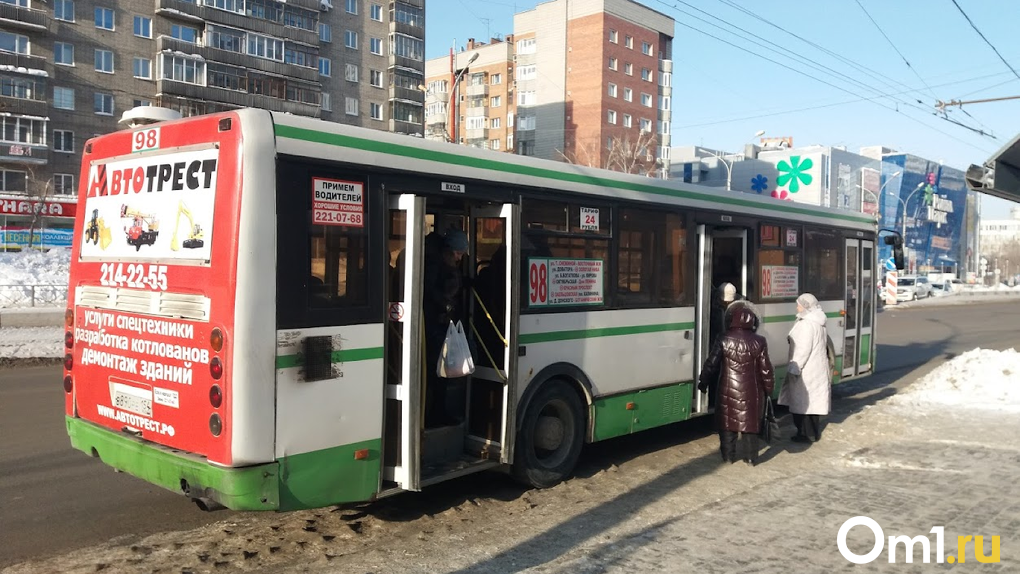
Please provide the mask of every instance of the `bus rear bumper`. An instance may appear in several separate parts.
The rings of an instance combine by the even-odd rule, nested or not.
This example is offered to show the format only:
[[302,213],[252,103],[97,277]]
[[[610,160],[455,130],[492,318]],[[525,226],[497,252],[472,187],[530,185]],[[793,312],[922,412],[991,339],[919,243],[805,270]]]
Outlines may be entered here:
[[161,447],[138,438],[119,434],[79,418],[65,417],[67,431],[73,447],[101,460],[107,465],[153,484],[196,500],[201,506],[212,508],[218,505],[235,510],[279,510],[279,466],[277,462],[240,468],[221,467],[209,463],[204,459]]

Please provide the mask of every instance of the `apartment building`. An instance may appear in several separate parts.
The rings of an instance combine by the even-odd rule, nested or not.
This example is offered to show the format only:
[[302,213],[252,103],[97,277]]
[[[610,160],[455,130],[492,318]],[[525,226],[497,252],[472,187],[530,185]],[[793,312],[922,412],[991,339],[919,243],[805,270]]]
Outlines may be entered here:
[[671,115],[672,46],[674,19],[631,0],[554,0],[515,15],[514,24],[517,116],[516,129],[517,153],[663,177],[668,174]]
[[425,65],[426,86],[425,105],[425,138],[441,141],[456,141],[465,145],[497,151],[514,152],[514,125],[515,109],[513,73],[514,42],[512,34],[505,39],[492,38],[488,44],[469,39],[465,51],[427,61]]
[[[421,135],[424,112],[423,94],[418,88],[424,81],[424,0],[49,0],[0,0],[0,119],[4,124],[0,144],[0,203],[6,228],[25,224],[26,212],[39,209],[24,196],[59,198],[75,195],[83,143],[90,137],[115,130],[121,113],[134,106],[153,105],[176,109],[186,116],[244,107],[256,107],[412,135]],[[42,224],[59,227],[71,224],[58,218]]]

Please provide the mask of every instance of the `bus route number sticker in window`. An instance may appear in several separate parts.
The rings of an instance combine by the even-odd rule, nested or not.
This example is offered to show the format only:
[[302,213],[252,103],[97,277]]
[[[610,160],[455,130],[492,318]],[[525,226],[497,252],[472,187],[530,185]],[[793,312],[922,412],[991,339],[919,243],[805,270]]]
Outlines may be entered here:
[[364,205],[363,184],[358,182],[321,178],[313,178],[313,224],[352,227],[364,227]]
[[595,208],[580,207],[580,226],[581,230],[599,231],[599,209]]
[[548,304],[548,259],[531,259],[529,262],[529,300],[530,306],[543,306]]
[[160,128],[150,128],[152,129],[141,130],[133,134],[132,145],[132,152],[139,152],[156,149],[160,148]]

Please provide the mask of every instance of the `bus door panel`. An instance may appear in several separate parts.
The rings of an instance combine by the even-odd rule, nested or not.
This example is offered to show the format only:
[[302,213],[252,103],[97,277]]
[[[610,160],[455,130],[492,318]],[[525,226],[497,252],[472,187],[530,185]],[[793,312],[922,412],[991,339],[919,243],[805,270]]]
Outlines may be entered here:
[[515,203],[471,208],[472,269],[477,270],[469,298],[473,310],[471,314],[477,352],[474,358],[476,370],[471,379],[468,391],[467,441],[488,455],[498,452],[500,462],[508,464],[513,461],[513,440],[515,436],[517,349],[517,319],[519,310],[518,265],[520,232],[518,225],[520,207]]
[[846,264],[844,313],[843,326],[844,325],[842,377],[852,377],[857,374],[858,358],[858,348],[860,329],[860,314],[858,293],[861,293],[861,241],[857,239],[847,239],[845,243],[845,260]]
[[858,306],[859,323],[858,336],[858,350],[856,359],[858,375],[866,373],[872,370],[874,339],[873,334],[876,281],[875,272],[875,253],[873,241],[862,240],[860,247],[861,252]]
[[390,270],[386,346],[386,369],[384,433],[384,479],[396,483],[398,489],[420,491],[421,430],[422,426],[423,390],[421,386],[424,337],[422,314],[422,286],[425,208],[425,198],[407,194],[390,196],[388,249],[392,265]]

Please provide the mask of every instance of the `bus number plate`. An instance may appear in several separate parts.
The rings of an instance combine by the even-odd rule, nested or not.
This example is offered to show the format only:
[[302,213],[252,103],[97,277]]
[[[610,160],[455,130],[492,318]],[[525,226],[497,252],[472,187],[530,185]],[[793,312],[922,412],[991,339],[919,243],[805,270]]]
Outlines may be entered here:
[[160,128],[149,128],[151,129],[141,130],[133,134],[132,152],[140,152],[155,149],[159,149],[160,145]]
[[117,390],[114,394],[114,398],[113,402],[114,406],[123,410],[131,412],[148,417],[152,417],[152,403],[151,399],[142,398],[136,395]]

